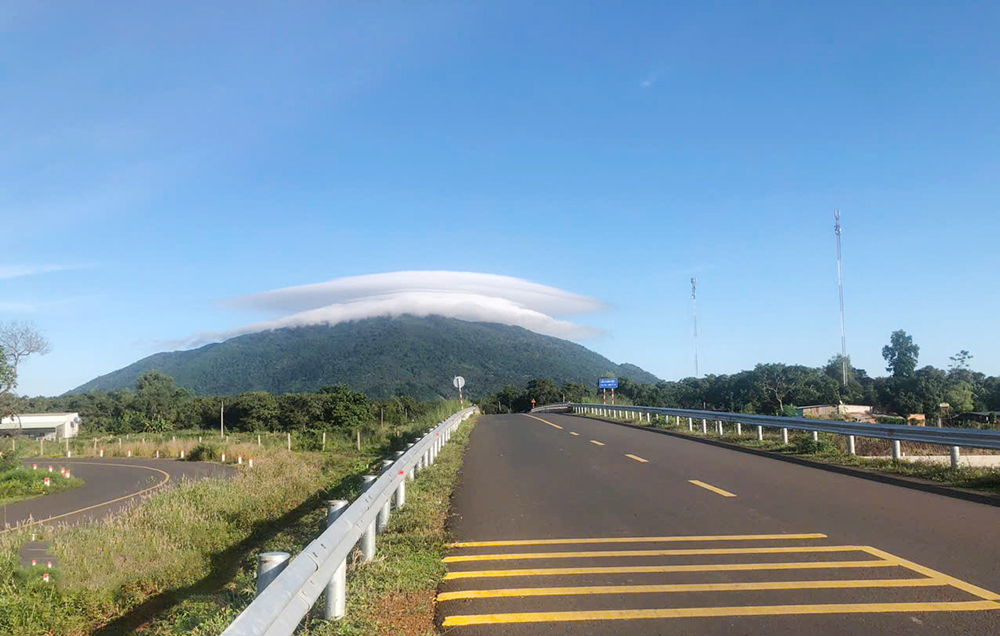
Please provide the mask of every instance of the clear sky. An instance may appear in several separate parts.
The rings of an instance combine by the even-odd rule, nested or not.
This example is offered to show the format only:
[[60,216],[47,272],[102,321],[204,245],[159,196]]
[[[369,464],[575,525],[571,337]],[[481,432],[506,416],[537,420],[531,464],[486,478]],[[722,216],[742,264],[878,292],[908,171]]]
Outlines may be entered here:
[[856,365],[883,374],[880,351],[893,329],[906,329],[921,347],[920,363],[943,367],[958,349],[969,349],[976,369],[1000,374],[1000,196],[1000,3],[741,2],[295,2],[43,3],[11,0],[0,6],[0,320],[31,320],[51,338],[53,353],[24,364],[20,390],[26,394],[57,394],[194,334],[232,330],[261,319],[260,312],[219,300],[351,276],[406,270],[470,271],[516,277],[604,301],[609,307],[572,318],[605,334],[579,341],[618,362],[634,362],[669,380],[693,374],[689,277],[697,274],[701,372],[731,373],[765,360],[820,365],[840,349],[833,210],[843,211],[848,350]]

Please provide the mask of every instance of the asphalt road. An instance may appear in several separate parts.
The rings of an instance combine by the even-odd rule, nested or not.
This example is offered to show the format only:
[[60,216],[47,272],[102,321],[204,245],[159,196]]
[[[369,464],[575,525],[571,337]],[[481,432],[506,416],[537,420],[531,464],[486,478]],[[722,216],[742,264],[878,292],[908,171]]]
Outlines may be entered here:
[[218,464],[183,462],[168,459],[110,458],[106,459],[88,458],[36,458],[25,460],[26,467],[37,464],[38,470],[47,471],[50,464],[55,472],[68,467],[74,475],[85,481],[84,485],[78,488],[3,506],[0,513],[4,529],[28,523],[74,523],[105,516],[120,510],[143,495],[167,484],[187,479],[232,475],[234,469]]
[[447,632],[472,636],[656,634],[740,635],[999,634],[1000,626],[1000,508],[824,471],[676,438],[564,414],[484,416],[472,434],[449,522],[457,542],[448,553],[449,573],[438,594],[438,618]]

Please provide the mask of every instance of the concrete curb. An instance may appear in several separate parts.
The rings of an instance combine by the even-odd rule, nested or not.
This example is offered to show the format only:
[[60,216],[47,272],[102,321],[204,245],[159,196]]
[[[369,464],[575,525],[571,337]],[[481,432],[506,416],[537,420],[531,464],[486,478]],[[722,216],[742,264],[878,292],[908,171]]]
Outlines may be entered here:
[[590,417],[569,413],[561,413],[565,415],[604,422],[634,429],[647,431],[777,460],[869,480],[993,506],[1000,507],[1000,496],[956,487],[948,486],[932,481],[877,472],[857,467],[838,465],[801,457],[784,455],[764,450],[747,447],[715,439],[692,436],[668,430],[656,428],[650,425],[638,425],[607,419]]

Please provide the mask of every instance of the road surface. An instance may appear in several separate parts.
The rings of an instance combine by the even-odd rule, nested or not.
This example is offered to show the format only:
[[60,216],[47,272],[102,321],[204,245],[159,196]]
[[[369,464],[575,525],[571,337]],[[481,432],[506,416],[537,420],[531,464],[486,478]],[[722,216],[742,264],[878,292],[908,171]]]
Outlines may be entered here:
[[29,470],[32,464],[38,464],[38,470],[47,471],[50,464],[55,472],[68,467],[73,475],[85,481],[84,485],[78,488],[3,506],[2,515],[3,529],[27,523],[72,523],[104,516],[119,510],[143,495],[167,484],[187,479],[231,475],[234,470],[223,465],[162,459],[116,458],[101,459],[93,458],[32,458],[24,461]]
[[1000,634],[1000,541],[1000,508],[903,488],[584,418],[556,414],[485,416],[473,431],[453,505],[450,527],[457,541],[446,559],[450,571],[438,595],[438,618],[447,632],[465,636],[660,634],[739,635]]

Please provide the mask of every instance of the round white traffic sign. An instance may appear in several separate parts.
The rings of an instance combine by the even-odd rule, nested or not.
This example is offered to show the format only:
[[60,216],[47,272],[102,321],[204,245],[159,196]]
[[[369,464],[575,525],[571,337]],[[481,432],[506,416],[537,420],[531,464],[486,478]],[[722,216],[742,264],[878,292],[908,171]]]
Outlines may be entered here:
[[464,387],[465,383],[465,379],[461,376],[456,376],[453,380],[453,384],[456,388],[460,389]]

